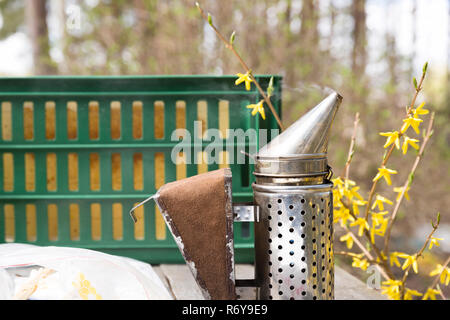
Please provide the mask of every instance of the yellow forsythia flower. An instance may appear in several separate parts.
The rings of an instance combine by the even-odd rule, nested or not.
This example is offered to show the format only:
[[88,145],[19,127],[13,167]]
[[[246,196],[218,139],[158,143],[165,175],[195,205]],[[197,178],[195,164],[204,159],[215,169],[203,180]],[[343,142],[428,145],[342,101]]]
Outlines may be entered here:
[[[404,188],[402,187],[396,187],[392,190],[394,190],[394,192],[398,193],[397,198],[396,196],[396,201],[398,201]],[[409,196],[408,192],[410,188],[411,187],[407,187],[405,192],[404,197],[408,200],[410,199]]]
[[415,118],[410,116],[406,119],[403,120],[404,123],[401,129],[401,133],[403,133],[411,126],[418,135],[420,133],[419,126],[422,121],[423,123],[423,120]]
[[351,258],[353,259],[352,266],[356,268],[360,268],[365,271],[370,265],[367,260],[368,259],[361,259],[361,257],[359,256],[355,256]]
[[437,264],[436,269],[430,272],[429,276],[435,276],[440,274],[440,282],[443,284],[448,285],[450,282],[450,268],[446,267],[447,268],[443,269],[443,265],[439,264]]
[[391,280],[383,281],[382,284],[381,288],[382,290],[381,294],[386,294],[389,298],[395,300],[399,300],[400,298],[400,288],[402,284],[402,282],[398,280],[394,280],[390,279]]
[[347,248],[350,249],[352,248],[354,241],[353,237],[352,237],[351,233],[347,233],[346,235],[340,237],[340,241],[345,241],[346,243]]
[[395,132],[383,132],[379,133],[380,135],[388,137],[388,138],[384,146],[384,148],[386,148],[392,144],[395,143],[396,148],[399,149],[400,147],[399,132],[397,131],[393,131]]
[[245,87],[248,92],[251,88],[251,82],[253,82],[254,81],[250,78],[250,74],[248,71],[246,74],[238,73],[235,75],[239,77],[235,82],[235,85],[239,85],[240,83],[245,82]]
[[412,300],[413,298],[413,296],[421,296],[423,295],[419,292],[415,290],[407,288],[405,288],[404,300]]
[[247,108],[252,109],[252,114],[253,116],[257,114],[258,112],[260,113],[262,118],[265,119],[265,115],[263,103],[264,103],[264,100],[262,100],[256,104],[253,104],[247,105]]
[[433,244],[437,246],[439,246],[440,245],[438,241],[442,241],[444,239],[442,238],[431,237],[430,240],[429,249],[431,250],[433,246]]
[[349,225],[352,226],[359,226],[358,235],[359,236],[361,237],[363,235],[364,229],[370,230],[369,229],[369,225],[365,218],[357,218],[356,221],[353,222]]
[[418,150],[419,149],[419,145],[416,144],[420,141],[417,139],[413,139],[406,136],[405,135],[404,140],[402,147],[403,154],[406,154],[408,149],[408,145],[411,145],[414,149]]
[[425,102],[421,102],[423,103],[421,104],[417,108],[413,110],[413,114],[414,118],[418,118],[419,114],[420,115],[428,114],[429,112],[429,110],[425,109],[423,109],[423,107],[425,104]]
[[352,203],[353,211],[354,215],[358,216],[360,212],[359,211],[358,205],[359,206],[363,206],[367,204],[367,201],[357,200],[356,200],[352,201]]
[[344,183],[340,177],[336,177],[338,178],[335,178],[331,180],[335,186],[339,187],[343,187],[344,185]]
[[436,294],[440,294],[440,290],[436,290],[431,288],[428,288],[428,289],[423,297],[423,300],[429,300],[427,299],[436,300]]
[[418,264],[416,258],[417,258],[415,254],[413,256],[406,254],[399,254],[398,256],[405,259],[403,266],[402,264],[402,269],[404,270],[409,266],[411,265],[415,273],[418,273]]
[[374,181],[376,181],[383,177],[388,185],[391,185],[391,180],[390,175],[393,174],[397,174],[397,171],[383,167],[382,168],[378,168],[378,172],[379,171],[373,180]]
[[384,211],[382,212],[377,212],[379,213],[372,212],[372,220],[375,226],[381,225],[382,224],[384,220],[388,220],[382,217],[388,213],[388,211]]
[[383,203],[386,203],[392,205],[393,203],[393,202],[386,198],[377,194],[376,197],[376,199],[373,204],[371,208],[372,209],[374,209],[377,205],[379,210],[384,210],[384,206]]
[[390,265],[393,266],[394,264],[398,267],[402,266],[401,265],[398,259],[398,255],[402,253],[397,252],[393,252],[391,253],[390,254]]

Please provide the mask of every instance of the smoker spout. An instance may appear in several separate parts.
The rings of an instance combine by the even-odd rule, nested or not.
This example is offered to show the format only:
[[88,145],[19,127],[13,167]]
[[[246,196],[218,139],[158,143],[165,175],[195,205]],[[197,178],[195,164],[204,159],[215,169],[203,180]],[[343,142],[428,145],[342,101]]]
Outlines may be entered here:
[[336,113],[343,97],[336,92],[333,92],[327,97],[278,136],[269,143],[260,149],[257,156],[262,158],[285,157],[290,157],[303,154],[309,154],[326,153],[327,151],[330,129]]

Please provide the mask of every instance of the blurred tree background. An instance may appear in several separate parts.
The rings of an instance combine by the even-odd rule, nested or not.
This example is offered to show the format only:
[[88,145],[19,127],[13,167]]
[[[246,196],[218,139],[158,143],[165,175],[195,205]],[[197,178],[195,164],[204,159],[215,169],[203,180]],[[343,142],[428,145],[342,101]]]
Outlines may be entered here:
[[[412,77],[419,76],[424,62],[417,59],[418,21],[420,11],[437,1],[408,0],[400,16],[393,8],[398,1],[340,0],[262,0],[256,1],[220,0],[202,0],[201,6],[211,13],[215,23],[222,32],[229,34],[236,30],[235,46],[256,74],[279,74],[283,76],[283,122],[287,126],[324,97],[324,89],[330,87],[341,93],[344,101],[335,121],[329,151],[329,158],[336,175],[340,175],[345,164],[355,113],[359,111],[361,116],[350,178],[359,182],[366,194],[379,165],[385,139],[377,134],[397,127],[413,94]],[[184,74],[233,74],[243,71],[234,57],[215,36],[207,24],[201,19],[193,1],[183,0],[87,0],[81,1],[59,0],[0,0],[1,23],[0,40],[19,34],[26,34],[32,58],[29,74],[91,75]],[[450,251],[450,218],[448,211],[450,204],[449,190],[450,130],[448,123],[450,116],[450,33],[441,39],[447,46],[447,60],[437,66],[430,63],[428,75],[419,102],[426,101],[428,109],[436,111],[435,131],[410,191],[411,200],[403,203],[395,229],[393,247],[417,249],[430,229],[429,221],[440,211],[442,216],[441,226],[436,235],[446,239],[439,249],[443,256]],[[390,167],[399,171],[393,182],[397,187],[405,180],[414,159],[414,154],[409,157],[393,156]],[[407,41],[412,49],[407,55],[399,49],[399,42],[405,43],[392,29],[405,16],[411,21]],[[369,28],[368,14],[371,9],[379,10],[381,18],[374,22],[385,27],[375,31]],[[435,25],[450,31],[450,5],[447,4],[446,25]],[[369,41],[375,32],[379,34],[376,42]],[[396,197],[386,189],[386,194],[392,201]]]

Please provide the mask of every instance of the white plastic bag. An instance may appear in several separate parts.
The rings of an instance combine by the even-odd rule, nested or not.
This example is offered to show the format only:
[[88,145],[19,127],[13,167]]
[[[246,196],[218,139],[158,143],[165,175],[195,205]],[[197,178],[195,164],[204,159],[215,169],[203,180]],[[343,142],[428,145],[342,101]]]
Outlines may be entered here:
[[[66,247],[43,247],[19,244],[0,244],[0,268],[7,272],[14,282],[14,296],[9,293],[9,298],[50,299],[105,299],[109,300],[128,299],[172,299],[171,295],[150,265],[133,259],[111,255],[91,250]],[[0,298],[8,297],[7,291],[0,284]]]

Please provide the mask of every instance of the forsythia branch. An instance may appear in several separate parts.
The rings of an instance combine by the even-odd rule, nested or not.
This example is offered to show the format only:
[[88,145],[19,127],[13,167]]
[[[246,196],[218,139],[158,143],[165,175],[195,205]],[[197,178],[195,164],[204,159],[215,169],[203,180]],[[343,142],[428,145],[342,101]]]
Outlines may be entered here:
[[[440,223],[440,218],[438,213],[438,217],[436,223],[437,224],[432,223],[432,230],[425,241],[421,249],[415,254],[413,256],[416,261],[422,255],[428,244],[431,238],[437,229]],[[402,278],[401,283],[401,299],[405,298],[404,297],[405,291],[405,286],[406,280],[409,274],[410,269],[414,266],[411,263],[406,269]]]
[[399,197],[396,202],[395,206],[391,215],[389,219],[388,226],[386,231],[384,246],[383,252],[387,254],[389,251],[389,246],[391,231],[401,203],[408,188],[410,183],[410,177],[414,175],[420,161],[424,153],[425,148],[432,135],[432,131],[434,119],[434,113],[432,113],[430,119],[428,127],[426,133],[425,137],[421,145],[421,147],[409,174],[402,188],[403,189]]
[[208,22],[211,27],[212,27],[216,34],[219,38],[225,45],[237,58],[241,65],[249,75],[251,80],[254,82],[259,92],[269,107],[277,122],[282,132],[285,129],[278,114],[273,106],[271,101],[253,75],[251,70],[236,50],[233,45],[234,35],[231,36],[229,41],[223,36],[214,24],[210,15],[207,15],[200,6],[198,2],[195,3],[202,16],[204,20]]

